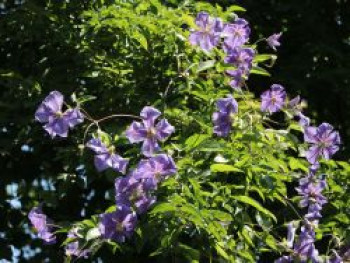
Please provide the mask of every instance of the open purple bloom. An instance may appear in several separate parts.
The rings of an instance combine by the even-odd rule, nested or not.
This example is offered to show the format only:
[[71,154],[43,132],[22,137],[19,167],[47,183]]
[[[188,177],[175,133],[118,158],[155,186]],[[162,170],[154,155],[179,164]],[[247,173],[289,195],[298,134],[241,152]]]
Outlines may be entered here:
[[96,154],[94,158],[94,163],[96,168],[100,173],[108,168],[112,168],[113,170],[118,171],[124,174],[125,174],[127,165],[128,164],[128,160],[123,158],[117,154],[116,155],[114,146],[110,146],[108,147],[98,138],[93,138],[95,139],[91,139],[87,144],[87,148],[88,147],[93,150]]
[[248,42],[250,33],[251,31],[247,21],[243,19],[238,19],[233,23],[225,24],[223,28],[222,35],[225,38],[223,48],[225,52],[241,46]]
[[120,243],[125,242],[126,238],[129,238],[133,233],[136,226],[137,220],[137,216],[128,206],[122,205],[117,207],[117,209],[115,212],[107,213],[100,215],[99,229],[102,237],[105,239],[113,240]]
[[223,25],[222,21],[218,18],[211,18],[208,13],[204,12],[200,12],[197,16],[195,22],[198,27],[198,30],[191,33],[189,40],[192,45],[196,45],[201,47],[204,51],[209,51],[219,44],[220,40],[220,35],[223,29]]
[[28,216],[29,219],[36,230],[40,239],[43,239],[46,244],[52,244],[56,243],[56,237],[53,232],[53,224],[52,220],[47,217],[42,211],[43,210],[39,207],[33,207]]
[[[79,241],[75,240],[66,245],[65,250],[65,254],[68,256],[74,256],[79,258],[82,257],[87,258],[91,252],[91,250],[87,249],[81,249],[79,246]],[[78,239],[77,229],[75,227],[68,232],[68,238],[77,239]]]
[[227,51],[227,55],[224,59],[224,63],[231,64],[236,67],[240,70],[245,74],[248,74],[252,67],[252,63],[255,53],[254,49],[250,48],[243,48],[237,47],[239,48],[229,49]]
[[161,114],[158,110],[152,107],[145,106],[140,114],[143,120],[142,122],[138,122],[134,121],[126,131],[126,136],[131,143],[143,142],[142,148],[142,152],[145,156],[150,157],[156,152],[160,150],[160,145],[159,147],[158,141],[163,141],[169,137],[175,130],[173,126],[169,124],[166,119],[161,119],[156,125],[155,121]]
[[323,157],[327,160],[331,158],[339,149],[340,141],[340,137],[338,132],[334,131],[333,126],[327,123],[323,123],[318,127],[310,127],[312,126],[306,128],[304,134],[304,138],[305,142],[311,143],[311,146],[306,153],[306,157],[308,161],[312,164],[316,163],[318,161],[319,157]]
[[233,115],[238,112],[238,104],[236,100],[230,95],[229,94],[227,98],[218,99],[217,104],[218,111],[213,113],[214,133],[221,137],[227,137],[230,133],[233,120]]
[[267,43],[272,49],[276,51],[276,47],[279,47],[281,45],[279,41],[280,38],[282,34],[282,32],[276,34],[274,34],[269,37],[266,39]]
[[278,111],[284,106],[286,97],[286,93],[284,89],[281,85],[275,84],[273,84],[270,90],[265,91],[261,96],[262,103],[261,104],[261,110],[264,112],[269,111],[267,112],[274,113]]
[[78,124],[83,122],[84,118],[83,114],[79,110],[78,108],[73,109],[69,109],[64,112],[62,111],[63,103],[63,96],[60,92],[56,91],[52,91],[44,100],[37,110],[35,114],[35,119],[41,123],[45,123],[44,128],[49,134],[53,138],[56,136],[67,137],[68,135],[69,128],[72,128]]
[[232,79],[230,82],[230,86],[234,89],[240,89],[242,86],[245,80],[243,76],[243,72],[241,70],[237,69],[238,70],[226,70],[226,74],[233,78]]
[[157,188],[158,183],[159,183],[165,179],[169,176],[175,174],[177,170],[175,163],[171,157],[165,154],[159,154],[147,160],[142,160],[139,164],[134,172],[134,177],[144,179],[149,181],[147,182],[152,184],[153,188]]
[[139,214],[146,212],[152,204],[156,201],[155,197],[151,196],[151,191],[154,188],[152,183],[147,180],[137,179],[132,173],[130,176],[115,179],[116,198],[116,202],[117,206],[120,205],[125,205],[130,207],[134,207]]
[[[325,180],[316,180],[313,176],[309,176],[300,180],[300,184],[298,188],[296,188],[297,192],[302,196],[302,200],[300,202],[300,206],[303,207],[307,207],[316,204],[320,206],[323,206],[326,202],[327,204],[327,199],[322,195],[322,191],[326,188],[326,184]],[[315,207],[312,208],[315,209]]]

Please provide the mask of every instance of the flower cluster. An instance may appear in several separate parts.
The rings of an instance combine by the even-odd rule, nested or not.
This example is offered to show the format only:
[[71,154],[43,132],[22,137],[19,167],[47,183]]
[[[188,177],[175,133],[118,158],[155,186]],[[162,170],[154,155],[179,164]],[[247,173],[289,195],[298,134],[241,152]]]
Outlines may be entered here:
[[[214,18],[204,11],[197,14],[195,22],[197,26],[197,29],[192,31],[189,37],[189,41],[192,45],[199,46],[205,51],[207,52],[220,45],[225,54],[224,62],[236,68],[232,70],[226,70],[226,74],[231,77],[230,86],[235,89],[241,88],[248,77],[253,64],[253,59],[255,55],[254,49],[246,46],[249,41],[251,30],[249,24],[245,19],[239,18],[235,19],[233,22],[225,23],[219,18]],[[279,40],[282,34],[282,33],[272,35],[266,39],[268,45],[275,50],[280,44]]]
[[[172,158],[164,154],[159,154],[145,160],[141,160],[137,167],[133,170],[125,177],[120,177],[115,180],[116,202],[117,210],[112,213],[108,213],[101,215],[100,226],[99,226],[102,236],[107,239],[111,239],[120,242],[124,242],[126,238],[130,236],[136,226],[137,218],[137,214],[142,214],[146,212],[156,200],[156,196],[152,195],[157,188],[159,183],[163,181],[166,177],[176,173],[176,166]],[[113,230],[111,234],[110,230]]]
[[[146,212],[156,200],[155,192],[161,182],[169,176],[175,174],[177,170],[174,160],[169,156],[160,152],[161,148],[159,142],[167,139],[176,129],[165,119],[157,120],[162,113],[155,108],[147,106],[140,113],[141,122],[134,121],[126,131],[125,135],[131,143],[143,142],[141,153],[147,158],[140,161],[136,168],[130,170],[126,177],[118,177],[115,181],[116,200],[114,211],[99,215],[99,223],[96,229],[100,238],[119,242],[123,242],[132,235],[137,224],[138,215]],[[52,138],[56,136],[67,137],[69,129],[83,122],[84,116],[78,107],[74,108],[68,107],[67,111],[62,111],[63,105],[63,95],[57,91],[53,91],[43,101],[35,113],[35,119],[44,124],[44,128]],[[85,146],[94,152],[94,165],[99,173],[107,169],[126,174],[129,160],[120,156],[114,146],[98,137],[90,139]],[[53,232],[52,220],[43,213],[40,207],[34,207],[29,214],[29,219],[38,233],[39,238],[43,239],[46,244],[52,244],[56,242],[56,237]],[[86,257],[91,253],[91,249],[82,249],[79,244],[79,238],[78,227],[74,226],[68,233],[67,238],[72,240],[66,245],[65,252],[67,256]],[[91,123],[87,128],[85,135],[92,125],[96,125],[100,130],[99,122],[110,117],[99,120],[94,120],[88,115]],[[132,117],[132,115],[114,115]]]
[[[310,165],[310,173],[304,178],[300,179],[299,185],[296,189],[301,198],[300,205],[301,208],[307,208],[307,212],[298,238],[294,243],[296,228],[291,222],[288,227],[288,247],[293,250],[290,255],[282,257],[275,262],[305,262],[309,260],[312,262],[320,262],[318,252],[314,245],[315,239],[315,229],[318,224],[318,220],[322,217],[321,212],[323,206],[327,203],[327,199],[322,193],[326,186],[326,181],[324,175],[321,180],[316,176],[316,172],[320,165],[319,158],[330,159],[339,149],[340,137],[330,124],[324,123],[317,127],[310,126],[310,119],[302,113],[303,106],[303,102],[299,96],[288,101],[285,88],[278,84],[273,84],[270,89],[261,94],[261,111],[271,114],[275,113],[283,109],[297,119],[304,132],[304,136],[305,142],[311,144],[305,155]],[[224,62],[232,66],[234,70],[226,70],[226,74],[231,77],[230,86],[235,89],[240,89],[248,77],[252,68],[255,51],[246,45],[249,41],[250,29],[248,22],[243,19],[238,18],[232,23],[223,23],[219,18],[212,18],[206,13],[202,12],[197,15],[196,23],[200,30],[192,32],[189,39],[191,44],[200,46],[203,50],[208,51],[221,44],[222,49],[225,53]],[[227,137],[231,130],[234,116],[238,111],[238,104],[231,94],[226,97],[218,99],[216,103],[217,110],[212,116],[214,127],[214,134],[223,137]],[[266,39],[267,44],[274,50],[281,45],[279,40],[282,33],[272,35]]]
[[[304,217],[303,225],[301,226],[301,230],[297,240],[294,245],[289,245],[293,252],[287,256],[283,256],[275,261],[280,263],[295,262],[308,262],[308,260],[315,263],[321,262],[318,251],[315,247],[315,229],[317,228],[319,220],[322,218],[321,211],[323,206],[327,203],[327,199],[322,193],[327,186],[325,176],[320,179],[315,175],[320,166],[319,161],[322,157],[327,160],[331,158],[339,149],[340,139],[339,133],[335,131],[333,127],[327,123],[323,123],[318,127],[314,127],[310,126],[310,119],[301,113],[301,100],[299,96],[290,101],[288,105],[292,112],[299,120],[300,127],[303,127],[305,142],[311,144],[310,148],[306,151],[305,156],[310,164],[308,175],[300,179],[299,185],[296,189],[301,198],[299,205],[302,208],[307,208],[307,212]],[[262,110],[265,109],[271,113],[278,111],[285,106],[285,99],[286,95],[283,89],[278,89],[276,94],[271,94],[273,90],[269,93],[265,92],[262,96]],[[296,228],[290,224],[288,228],[288,244],[293,244],[294,240],[294,235]],[[330,262],[343,262],[337,254]],[[292,241],[289,237],[293,236]]]
[[[226,70],[226,73],[231,79],[229,83],[232,88],[239,90],[244,84],[248,77],[253,66],[253,61],[255,54],[255,50],[245,45],[249,42],[251,30],[247,21],[241,18],[236,19],[230,23],[224,23],[218,18],[211,18],[207,12],[199,12],[194,23],[198,26],[197,30],[193,30],[189,38],[189,42],[193,45],[199,46],[207,52],[220,45],[225,54],[224,62],[235,69]],[[218,111],[213,114],[214,133],[221,137],[226,137],[229,135],[233,121],[233,116],[238,110],[238,105],[235,99],[230,95],[225,98],[218,99],[217,104]],[[266,91],[262,96],[263,103],[262,110],[272,113],[281,109],[285,101],[286,94],[282,86],[278,85],[273,85],[271,91]],[[265,41],[274,49],[280,45],[279,40],[280,34],[274,34]]]
[[[116,204],[116,211],[100,215],[99,229],[102,237],[108,239],[118,242],[124,242],[133,232],[137,223],[137,214],[143,214],[155,203],[156,197],[152,194],[157,188],[158,184],[168,176],[176,173],[176,166],[172,158],[165,154],[156,154],[161,149],[157,141],[163,141],[171,135],[174,131],[174,127],[170,125],[165,118],[156,123],[157,118],[161,115],[160,111],[152,107],[143,107],[143,109],[140,114],[142,122],[138,122],[134,121],[126,131],[126,136],[131,143],[140,142],[144,142],[141,151],[148,159],[141,160],[135,169],[131,170],[125,177],[120,177],[115,180]],[[101,139],[93,139],[86,145],[96,153],[95,158],[95,166],[100,171],[109,168],[124,173],[126,172],[128,161],[115,153],[114,147],[108,147],[102,143]]]

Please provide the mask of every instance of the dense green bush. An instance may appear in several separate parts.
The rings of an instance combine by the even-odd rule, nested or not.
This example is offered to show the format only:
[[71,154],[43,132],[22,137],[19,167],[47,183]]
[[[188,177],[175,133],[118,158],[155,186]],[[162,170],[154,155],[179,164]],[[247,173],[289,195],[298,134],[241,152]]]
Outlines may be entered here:
[[[224,54],[221,50],[206,52],[189,44],[190,29],[196,28],[194,19],[198,12],[203,11],[231,22],[234,13],[243,16],[241,7],[233,6],[225,9],[205,3],[186,1],[172,7],[155,0],[141,1],[91,1],[58,3],[31,1],[5,15],[6,21],[0,23],[2,67],[0,72],[1,98],[1,138],[0,163],[4,170],[1,191],[7,202],[1,203],[0,252],[1,258],[11,260],[11,245],[22,251],[21,258],[34,262],[45,258],[61,262],[65,251],[57,245],[44,247],[39,240],[32,241],[32,233],[26,217],[31,208],[43,202],[45,211],[60,227],[57,236],[63,243],[67,233],[74,225],[80,228],[82,246],[94,250],[93,258],[99,258],[106,262],[117,260],[125,262],[264,262],[271,262],[285,252],[286,224],[291,221],[302,221],[305,210],[298,208],[297,181],[308,173],[308,163],[303,156],[307,147],[302,138],[303,129],[291,116],[291,109],[272,115],[260,111],[260,100],[253,95],[255,87],[249,85],[240,92],[233,92],[229,84],[230,78],[224,73],[229,67],[223,62]],[[95,119],[118,113],[138,115],[144,106],[151,105],[159,109],[177,131],[161,148],[175,160],[178,172],[162,183],[156,193],[157,201],[146,214],[140,216],[134,235],[125,243],[105,242],[93,235],[98,223],[97,215],[115,209],[114,179],[123,175],[109,170],[99,174],[93,166],[93,155],[83,146],[92,135],[100,136],[114,144],[120,153],[130,158],[130,165],[134,166],[142,157],[138,145],[131,145],[123,133],[132,120],[125,118],[114,118],[101,123],[99,134],[93,125],[87,132],[88,121],[72,131],[67,139],[51,140],[34,120],[34,111],[51,90],[58,90],[66,95],[66,100],[72,104],[77,102]],[[325,192],[328,201],[322,212],[323,217],[316,231],[316,245],[322,255],[331,256],[331,249],[342,250],[349,242],[349,203],[348,180],[350,172],[349,163],[333,161],[321,161],[320,174],[326,174],[328,187]],[[216,101],[232,93],[239,105],[230,136],[226,140],[213,134],[212,114],[216,109]],[[268,72],[277,57],[271,54],[259,54],[258,50],[265,48],[266,41],[251,39],[251,47],[256,50],[251,75],[269,76]]]

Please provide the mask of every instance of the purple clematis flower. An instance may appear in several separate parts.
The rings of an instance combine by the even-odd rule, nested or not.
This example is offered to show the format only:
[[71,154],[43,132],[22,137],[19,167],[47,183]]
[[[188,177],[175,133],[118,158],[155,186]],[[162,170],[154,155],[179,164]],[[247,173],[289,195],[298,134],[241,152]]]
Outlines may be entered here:
[[[302,178],[299,183],[299,187],[296,188],[297,192],[302,196],[302,200],[300,202],[300,206],[303,207],[307,207],[316,204],[320,206],[323,206],[326,202],[327,204],[327,199],[322,195],[322,191],[326,188],[326,181],[324,180],[316,180],[313,176],[309,174],[306,178]],[[315,207],[312,208],[315,209]]]
[[239,18],[234,23],[226,24],[224,25],[223,30],[221,35],[225,38],[223,46],[224,51],[226,52],[235,48],[240,47],[246,43],[248,42],[250,33],[251,31],[249,25],[247,21]]
[[282,36],[282,32],[278,33],[272,35],[266,39],[267,43],[272,49],[276,51],[276,47],[279,47],[281,45],[279,41],[280,37]]
[[222,21],[218,18],[211,18],[208,13],[204,12],[200,12],[197,16],[195,22],[198,27],[198,30],[191,33],[189,40],[192,45],[196,45],[201,47],[204,51],[209,51],[219,44],[220,40],[220,35],[223,29],[223,25]]
[[230,95],[229,94],[227,98],[218,99],[217,104],[218,112],[213,112],[214,133],[221,137],[227,137],[230,133],[233,120],[233,115],[238,112],[238,104],[236,100]]
[[28,216],[29,219],[36,230],[40,239],[43,239],[46,244],[55,244],[56,242],[56,237],[53,232],[53,224],[52,220],[45,215],[42,211],[41,207],[33,207]]
[[261,104],[261,110],[264,112],[268,111],[270,113],[274,113],[278,111],[284,106],[286,98],[286,93],[284,89],[281,85],[275,84],[273,84],[270,90],[265,91],[261,96],[262,103]]
[[227,55],[224,59],[225,63],[234,65],[237,69],[241,70],[243,74],[248,74],[252,67],[252,64],[255,53],[254,49],[250,48],[242,48],[238,47],[240,48],[228,49]]
[[60,92],[56,91],[52,91],[44,100],[37,110],[35,114],[35,119],[41,123],[45,123],[44,128],[49,134],[53,138],[57,136],[63,137],[67,137],[69,129],[83,122],[84,118],[83,114],[80,112],[78,108],[73,109],[69,109],[62,113],[63,101],[63,96]]
[[126,132],[126,136],[131,143],[135,143],[143,141],[142,152],[145,156],[150,157],[156,152],[160,150],[160,145],[159,147],[158,141],[163,141],[171,135],[175,130],[173,126],[169,124],[167,120],[165,119],[160,120],[156,125],[155,123],[156,119],[162,114],[155,108],[146,106],[143,109],[140,114],[143,120],[142,122],[138,122],[134,121],[131,125]]
[[[91,252],[91,250],[87,249],[80,249],[79,246],[79,241],[75,240],[66,245],[65,250],[65,254],[68,256],[74,256],[79,258],[84,257],[82,258],[87,258]],[[70,238],[74,239],[78,239],[78,235],[77,230],[76,228],[72,228],[68,233],[67,237]]]
[[134,172],[134,176],[137,178],[147,180],[155,190],[157,187],[157,185],[169,176],[175,174],[177,171],[176,165],[173,159],[169,156],[165,154],[159,154],[147,160],[142,160],[139,164]]
[[321,218],[322,217],[321,213],[320,213],[322,209],[322,205],[321,205],[317,203],[312,203],[314,204],[310,204],[310,206],[308,208],[308,212],[305,216],[306,219],[311,222],[318,222],[317,220]]
[[108,147],[98,138],[93,138],[95,139],[91,139],[87,144],[87,148],[88,147],[93,150],[96,154],[94,158],[94,163],[96,168],[100,173],[108,168],[112,168],[113,170],[118,171],[124,174],[125,174],[127,165],[128,165],[128,160],[123,158],[117,154],[116,155],[114,146],[110,146]]
[[240,89],[244,83],[245,80],[243,76],[243,72],[241,70],[237,69],[238,70],[226,70],[226,74],[233,78],[232,79],[230,82],[230,86],[234,89]]
[[340,137],[338,132],[334,131],[333,126],[327,123],[323,123],[318,127],[310,127],[312,126],[306,128],[304,134],[304,140],[312,145],[306,153],[306,157],[308,161],[312,164],[318,162],[319,157],[323,157],[327,160],[331,158],[339,149],[340,141]]
[[116,198],[116,202],[117,206],[120,205],[125,205],[130,207],[134,207],[139,214],[146,212],[149,208],[156,200],[156,198],[150,195],[151,190],[154,188],[152,183],[147,180],[138,179],[131,175],[126,177],[120,178],[115,179]]
[[117,209],[115,212],[107,213],[100,215],[99,229],[102,237],[105,239],[113,240],[120,243],[125,242],[126,238],[130,238],[136,226],[137,220],[137,216],[128,206],[122,205],[117,207]]

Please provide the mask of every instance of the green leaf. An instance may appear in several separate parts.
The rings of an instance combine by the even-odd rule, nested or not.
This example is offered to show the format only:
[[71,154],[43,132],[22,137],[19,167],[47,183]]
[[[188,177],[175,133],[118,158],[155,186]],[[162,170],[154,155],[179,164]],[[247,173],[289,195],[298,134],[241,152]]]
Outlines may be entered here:
[[170,203],[160,203],[154,207],[151,212],[151,214],[159,214],[168,212],[172,212],[176,210],[176,209],[173,204],[172,206]]
[[255,56],[253,61],[257,63],[262,62],[269,60],[273,60],[273,61],[277,59],[277,56],[272,54],[260,54],[256,56]]
[[196,73],[198,73],[206,70],[215,66],[216,60],[207,60],[209,61],[200,62],[196,71]]
[[141,46],[142,47],[147,50],[148,48],[148,43],[146,37],[144,35],[137,31],[135,31],[132,33],[132,37],[136,40],[138,41]]
[[209,135],[199,134],[195,134],[191,136],[185,141],[185,145],[189,148],[194,148],[201,144],[204,141],[210,137]]
[[301,161],[301,160],[294,158],[290,158],[289,163],[289,165],[292,170],[296,170],[298,169],[302,170],[306,172],[308,171],[308,169]]
[[211,171],[214,172],[242,172],[242,170],[231,165],[225,164],[214,164],[210,166]]
[[255,200],[247,196],[232,196],[232,198],[238,201],[248,204],[252,206],[264,214],[270,217],[276,222],[277,222],[277,220],[275,216],[268,210],[265,208],[259,203]]
[[254,67],[253,67],[250,73],[253,74],[261,75],[266,76],[271,76],[269,72],[266,70],[260,67],[256,66]]
[[245,12],[246,10],[246,9],[240,6],[236,5],[230,5],[227,9],[225,13],[238,12]]
[[96,227],[91,229],[87,232],[85,240],[86,239],[88,241],[96,238],[100,236],[100,232],[98,228],[99,227]]
[[223,248],[218,244],[217,245],[216,243],[215,248],[218,254],[227,260],[231,259],[230,258],[229,256]]

